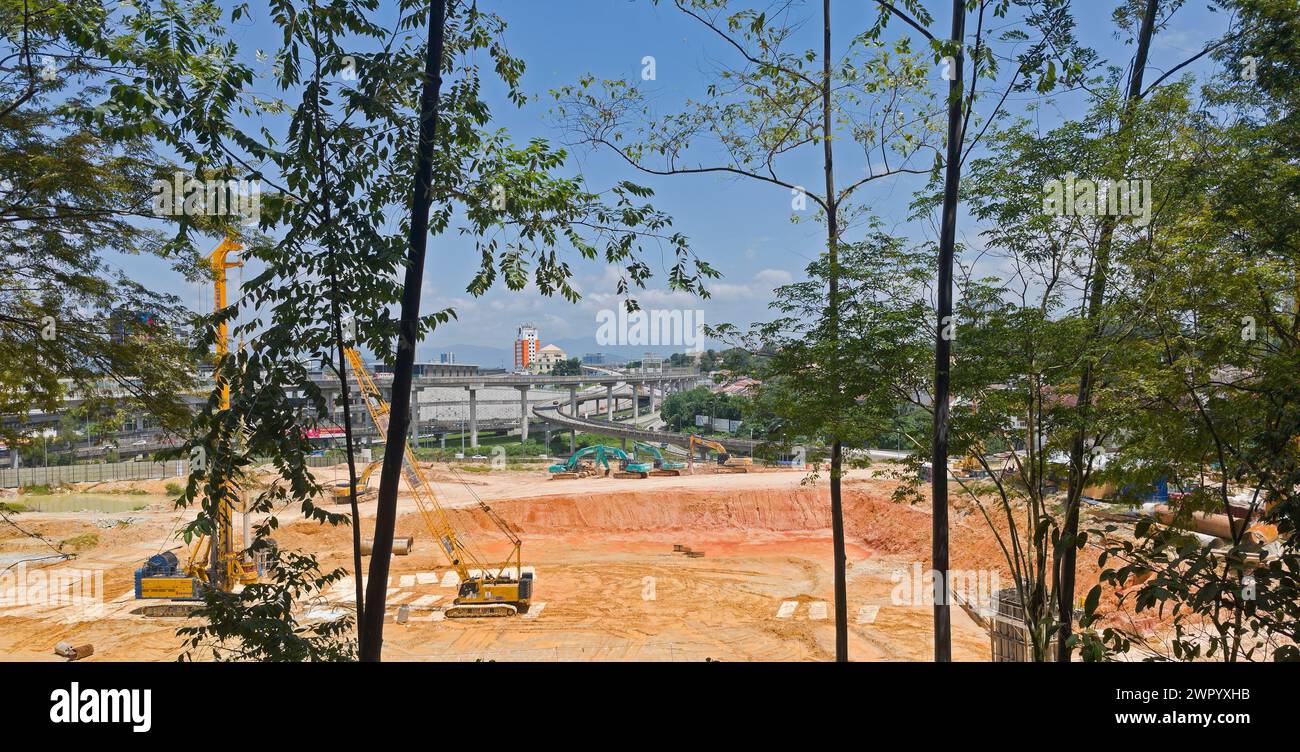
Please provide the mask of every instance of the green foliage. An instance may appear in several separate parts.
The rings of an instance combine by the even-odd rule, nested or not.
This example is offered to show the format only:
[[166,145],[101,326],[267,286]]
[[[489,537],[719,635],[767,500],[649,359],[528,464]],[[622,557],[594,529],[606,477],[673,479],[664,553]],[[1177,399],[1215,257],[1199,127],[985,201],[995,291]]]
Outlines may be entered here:
[[555,376],[578,376],[582,375],[581,359],[575,357],[565,360],[559,362],[554,365],[550,373]]
[[671,431],[680,432],[708,433],[713,429],[697,429],[695,422],[695,415],[703,415],[730,420],[740,420],[751,399],[742,395],[715,394],[706,387],[696,387],[689,390],[672,394],[662,402],[661,416]]
[[[1162,232],[1125,253],[1123,261],[1142,293],[1118,297],[1113,308],[1141,324],[1124,347],[1129,356],[1112,392],[1115,432],[1125,438],[1103,476],[1118,482],[1150,476],[1153,467],[1188,494],[1174,505],[1178,525],[1137,524],[1133,541],[1106,538],[1099,561],[1104,586],[1133,585],[1123,603],[1138,612],[1173,614],[1175,636],[1167,645],[1113,623],[1107,627],[1093,597],[1086,621],[1091,628],[1077,640],[1086,658],[1102,661],[1123,653],[1151,660],[1296,660],[1300,559],[1295,536],[1300,499],[1300,411],[1293,396],[1300,391],[1300,318],[1296,314],[1295,270],[1300,264],[1300,223],[1293,209],[1300,196],[1300,176],[1293,157],[1300,142],[1295,116],[1300,96],[1295,56],[1282,51],[1294,47],[1295,15],[1280,3],[1247,1],[1226,3],[1243,21],[1240,34],[1227,34],[1217,55],[1225,68],[1207,90],[1208,99],[1221,108],[1212,115],[1190,111],[1165,169],[1168,198],[1161,213]],[[1188,539],[1181,529],[1193,512],[1228,513],[1233,504],[1278,527],[1280,541],[1264,549],[1241,533],[1212,548]],[[1244,58],[1254,56],[1258,66],[1254,80],[1240,76]]]
[[355,619],[352,614],[303,622],[297,605],[318,599],[323,604],[322,594],[344,578],[345,572],[341,568],[322,574],[313,557],[295,553],[273,551],[268,572],[259,583],[246,586],[237,594],[211,589],[205,591],[203,604],[194,613],[203,623],[178,629],[176,633],[185,639],[185,649],[181,656],[182,661],[205,660],[263,662],[355,661],[357,643],[349,636]]
[[[894,428],[899,401],[913,398],[923,386],[928,332],[920,325],[929,311],[921,287],[927,273],[924,256],[906,248],[901,240],[875,231],[860,243],[840,244],[836,272],[840,292],[835,309],[827,306],[825,288],[832,267],[826,254],[806,268],[807,280],[778,288],[772,307],[780,316],[743,334],[749,347],[766,355],[759,388],[747,416],[770,414],[765,437],[778,446],[830,442],[833,436],[848,446],[877,446]],[[740,334],[735,328],[726,327],[721,333]]]
[[[15,64],[0,69],[0,244],[6,249],[0,260],[0,414],[25,416],[31,410],[55,411],[70,392],[84,398],[83,410],[112,406],[147,409],[166,428],[178,429],[189,417],[180,393],[193,385],[192,366],[185,339],[190,315],[177,298],[150,290],[107,262],[113,256],[156,256],[189,270],[193,259],[165,242],[161,231],[138,220],[152,215],[149,185],[173,169],[156,151],[150,109],[139,89],[126,96],[113,85],[122,70],[161,70],[159,60],[169,54],[153,46],[164,22],[151,14],[139,14],[129,23],[118,3],[38,0],[31,3],[6,3],[0,14],[0,55]],[[201,19],[209,3],[186,0],[169,5],[169,22],[188,15],[196,22],[184,31],[185,41],[201,46],[211,28]],[[196,54],[177,49],[166,65],[174,78]],[[22,422],[0,422],[0,438],[12,445],[23,432]],[[162,97],[167,86],[151,78],[150,89]],[[93,124],[83,116],[96,112]]]

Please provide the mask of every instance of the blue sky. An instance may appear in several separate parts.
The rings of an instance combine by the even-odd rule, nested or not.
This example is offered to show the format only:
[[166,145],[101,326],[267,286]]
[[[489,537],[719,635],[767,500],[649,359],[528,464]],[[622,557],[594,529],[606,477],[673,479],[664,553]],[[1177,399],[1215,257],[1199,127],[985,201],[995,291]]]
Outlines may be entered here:
[[[547,114],[552,104],[546,92],[591,72],[599,78],[639,78],[643,56],[654,56],[658,75],[649,87],[666,109],[686,96],[702,97],[713,62],[737,60],[711,33],[672,7],[641,0],[480,0],[480,7],[500,13],[509,24],[506,40],[511,52],[528,62],[522,88],[539,98],[520,110],[507,103],[498,87],[489,88],[496,126],[507,128],[518,142],[538,135],[557,142],[566,139]],[[714,297],[704,302],[657,287],[637,295],[643,306],[701,309],[709,323],[730,322],[742,324],[766,318],[773,287],[800,278],[804,265],[818,253],[822,227],[812,222],[792,224],[788,192],[780,187],[712,176],[642,176],[611,155],[575,147],[571,151],[570,173],[580,173],[596,188],[629,178],[656,189],[655,206],[674,216],[676,229],[691,237],[693,248],[725,275],[708,285]],[[532,321],[541,328],[543,341],[583,339],[595,335],[597,310],[615,305],[612,271],[597,263],[573,263],[584,300],[578,306],[528,290],[515,294],[499,288],[476,300],[463,289],[479,263],[470,240],[450,235],[431,239],[424,294],[425,311],[454,306],[461,317],[437,331],[421,348],[423,358],[464,343],[509,348],[518,322]],[[1208,13],[1203,0],[1185,6],[1154,42],[1151,65],[1157,73],[1196,52],[1225,26],[1221,15]],[[862,195],[890,231],[915,239],[932,237],[932,225],[907,221],[907,205],[921,181],[901,175]],[[1085,0],[1075,4],[1081,38],[1114,64],[1127,65],[1130,54],[1110,21],[1115,2]],[[210,297],[155,260],[125,259],[118,262],[134,276],[201,306]],[[275,50],[275,32],[265,7],[253,1],[251,16],[230,29],[250,63],[256,49]],[[866,0],[833,0],[838,46],[866,27],[874,16]],[[1069,94],[1044,115],[1046,128],[1079,111],[1085,102],[1081,94]],[[865,169],[846,146],[836,157],[842,182]],[[948,2],[928,2],[935,19],[931,30],[942,36],[949,27]],[[789,168],[815,182],[820,165],[814,151],[804,151],[805,161]],[[964,217],[959,230],[963,241],[978,248],[978,227]],[[817,24],[821,3],[807,3],[796,11]],[[936,94],[947,86],[937,67],[931,80]],[[802,36],[810,47],[819,29],[810,27]],[[1210,64],[1203,61],[1190,69],[1204,75]],[[1008,103],[1014,113],[1024,107],[1026,99]],[[905,27],[895,20],[892,33],[902,33]]]

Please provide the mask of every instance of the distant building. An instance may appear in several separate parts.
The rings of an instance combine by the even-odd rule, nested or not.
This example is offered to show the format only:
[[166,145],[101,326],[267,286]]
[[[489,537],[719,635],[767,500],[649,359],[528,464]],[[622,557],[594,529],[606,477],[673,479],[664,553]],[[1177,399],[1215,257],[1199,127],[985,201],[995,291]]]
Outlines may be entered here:
[[589,353],[582,356],[582,363],[589,365],[603,365],[609,362],[609,356],[604,353]]
[[530,366],[537,357],[539,348],[539,329],[534,325],[525,323],[520,325],[514,347],[514,367],[516,371],[525,372],[530,370]]
[[741,377],[732,380],[720,385],[713,387],[711,391],[716,394],[722,394],[739,396],[744,395],[750,395],[762,384],[759,380],[749,377]]
[[441,364],[456,364],[456,356],[454,352],[445,352],[439,354],[438,362]]
[[641,361],[641,370],[646,371],[662,371],[663,367],[663,357],[651,352],[646,352]]
[[555,367],[559,363],[567,359],[566,353],[562,349],[555,345],[551,344],[543,347],[538,351],[535,361],[529,370],[533,373],[544,374],[549,374]]

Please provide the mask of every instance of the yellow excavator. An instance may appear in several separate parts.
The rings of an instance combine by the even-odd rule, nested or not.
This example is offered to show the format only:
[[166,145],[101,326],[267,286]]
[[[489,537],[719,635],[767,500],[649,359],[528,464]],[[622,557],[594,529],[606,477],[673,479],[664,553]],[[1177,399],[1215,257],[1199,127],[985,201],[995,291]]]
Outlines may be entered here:
[[688,443],[688,471],[693,475],[695,471],[694,464],[697,448],[703,448],[715,452],[717,462],[715,472],[724,473],[746,473],[752,464],[752,459],[747,457],[731,457],[725,446],[718,441],[691,434]]
[[[239,498],[239,489],[232,484],[223,490],[226,501],[217,511],[215,543],[212,537],[204,535],[195,540],[188,553],[188,559],[183,565],[172,549],[151,556],[135,574],[135,599],[147,600],[194,601],[202,599],[204,588],[214,587],[228,593],[237,585],[246,585],[259,581],[264,561],[256,561],[240,546],[236,547],[233,524],[234,500]],[[241,262],[230,261],[229,256],[243,250],[238,241],[226,237],[208,258],[214,273],[214,305],[217,313],[227,307],[227,270],[241,266]],[[216,359],[218,363],[229,351],[229,335],[227,322],[218,323],[216,342]],[[172,615],[188,613],[191,607],[181,605],[173,609],[164,603],[145,611],[147,615]],[[229,386],[218,373],[221,409],[228,410],[231,404]]]
[[[377,494],[377,490],[372,492],[369,488],[369,481],[375,470],[382,466],[382,461],[375,461],[367,465],[357,480],[356,491],[358,502],[373,500]],[[342,480],[335,483],[331,490],[332,500],[337,504],[350,503],[352,489],[348,480]]]
[[[439,548],[460,578],[458,594],[452,605],[443,612],[446,618],[485,617],[504,617],[527,612],[533,593],[533,573],[524,571],[521,554],[521,540],[501,517],[466,486],[477,502],[478,508],[498,529],[510,544],[510,553],[503,562],[490,567],[484,557],[467,546],[438,498],[409,445],[404,442],[402,446],[390,449],[403,451],[403,475],[410,489],[426,528],[437,542]],[[347,348],[346,354],[373,421],[381,436],[388,434],[390,409],[355,348]]]

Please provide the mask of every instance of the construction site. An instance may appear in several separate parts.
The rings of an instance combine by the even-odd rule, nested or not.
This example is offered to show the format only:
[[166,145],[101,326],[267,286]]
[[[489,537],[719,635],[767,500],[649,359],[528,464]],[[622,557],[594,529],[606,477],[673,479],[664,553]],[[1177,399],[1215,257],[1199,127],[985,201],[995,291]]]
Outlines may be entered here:
[[[399,661],[818,661],[836,657],[833,548],[826,468],[797,454],[755,459],[756,440],[666,431],[657,409],[668,395],[700,384],[701,376],[688,370],[644,371],[592,367],[576,377],[516,374],[437,377],[427,382],[433,410],[459,387],[469,392],[469,456],[442,462],[421,461],[409,441],[398,448],[401,470],[390,567],[383,598],[386,649]],[[277,551],[310,552],[323,571],[342,570],[351,574],[293,605],[301,624],[356,620],[358,595],[351,528],[308,519],[288,505],[260,513],[245,511],[251,498],[277,480],[269,463],[221,486],[215,532],[184,543],[177,534],[195,512],[174,504],[186,476],[60,484],[37,495],[6,491],[6,513],[22,514],[22,523],[1,527],[0,657],[9,660],[173,661],[182,656],[205,659],[177,634],[209,592],[237,593],[267,580]],[[864,464],[844,479],[845,575],[849,649],[856,660],[927,660],[932,647],[932,610],[941,592],[927,566],[932,511],[926,503],[901,503],[896,493],[908,477],[904,452],[860,451]],[[984,513],[979,491],[949,501],[952,658],[967,661],[1028,661],[1032,642],[1005,555],[1005,536],[1014,530]],[[1176,527],[1201,544],[1226,550],[1237,537],[1254,549],[1242,567],[1249,571],[1280,546],[1279,534],[1245,499],[1237,516],[1202,513],[1176,520],[1167,486],[1151,490],[1145,503],[1116,503],[1116,488],[1094,487],[1087,523],[1123,522],[1129,538],[1140,519]],[[547,448],[567,433],[569,456],[520,458],[512,464],[480,454],[475,394],[495,388],[519,390],[515,435],[527,443],[531,422],[541,422]],[[317,465],[310,472],[323,491],[313,502],[328,508],[356,504],[361,555],[373,554],[379,460],[371,446],[349,463]],[[374,373],[354,346],[346,350],[349,369],[375,436],[389,437],[391,378]],[[1102,591],[1104,620],[1160,644],[1170,620],[1134,613],[1114,586]],[[240,243],[227,239],[211,253],[216,312],[228,305],[227,270],[239,266]],[[953,461],[944,473],[962,486],[989,480],[989,457],[973,454]],[[251,547],[250,530],[276,519],[273,549]],[[1079,559],[1080,590],[1097,585],[1099,570],[1091,556]],[[998,455],[1000,477],[1010,478],[1020,454]],[[232,348],[225,323],[217,328],[217,360]],[[217,375],[220,408],[230,408],[230,387]]]
[[[393,556],[385,641],[397,660],[824,660],[834,654],[828,506],[823,489],[800,486],[805,473],[792,470],[620,479],[600,475],[550,482],[544,470],[457,474],[433,468],[427,471],[454,526],[492,557],[507,559],[511,546],[477,505],[486,500],[521,539],[526,571],[533,573],[534,590],[528,611],[505,619],[446,619],[444,613],[458,595],[459,576],[431,540],[413,495],[403,488],[396,538],[412,540],[406,554]],[[57,660],[52,648],[61,642],[94,645],[92,660],[175,660],[181,649],[176,618],[149,617],[135,590],[135,571],[158,550],[181,518],[161,496],[166,480],[129,488],[151,495],[123,495],[148,507],[128,513],[91,511],[29,513],[22,516],[27,530],[55,540],[85,540],[74,566],[102,572],[102,606],[89,596],[83,603],[11,605],[0,611],[0,656],[20,660]],[[925,660],[929,651],[929,603],[892,605],[891,594],[928,548],[926,511],[889,502],[890,482],[862,479],[848,483],[850,617],[854,654],[864,660]],[[327,527],[280,513],[279,546],[314,551],[326,567],[351,567],[351,531]],[[994,554],[992,539],[972,523],[954,528],[957,561],[971,567]],[[989,636],[965,615],[958,615],[953,635],[962,660],[988,660]],[[332,619],[356,603],[351,580],[306,607],[305,619]],[[40,554],[29,539],[6,533],[1,551],[6,558]],[[100,496],[129,490],[103,486],[86,489]],[[362,520],[373,520],[373,504],[365,504]],[[326,478],[345,469],[322,468]]]

